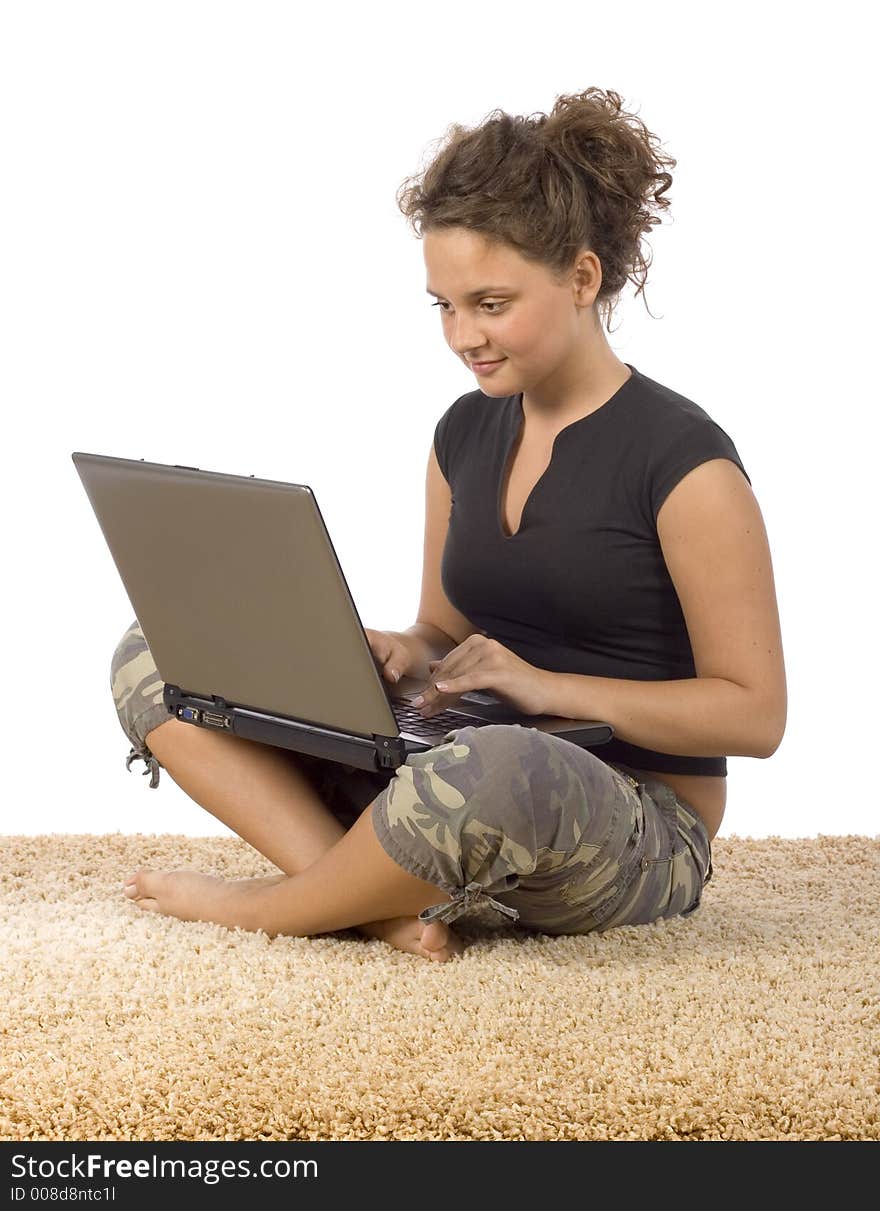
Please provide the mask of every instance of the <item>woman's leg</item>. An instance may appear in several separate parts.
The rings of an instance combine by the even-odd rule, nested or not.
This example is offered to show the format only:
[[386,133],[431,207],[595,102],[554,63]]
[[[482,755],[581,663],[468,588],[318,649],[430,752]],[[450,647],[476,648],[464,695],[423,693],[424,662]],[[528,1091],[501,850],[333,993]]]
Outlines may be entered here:
[[300,935],[355,924],[366,913],[418,912],[422,921],[449,922],[483,901],[530,929],[555,934],[600,931],[624,924],[644,924],[695,911],[711,867],[707,834],[700,819],[659,782],[638,783],[587,750],[532,728],[491,725],[458,729],[432,750],[411,755],[349,832],[306,872],[261,891],[260,899],[242,899],[235,887],[203,888],[163,882],[173,876],[147,877],[142,886],[162,911],[188,914],[196,903],[196,919],[231,920],[244,927]]
[[386,854],[375,833],[371,811],[365,811],[339,841],[304,872],[268,885],[218,879],[191,871],[159,872],[143,869],[137,872],[127,892],[141,907],[185,920],[210,921],[227,926],[301,937],[353,928],[372,920],[413,916],[439,901],[453,899],[436,885],[408,873]]
[[[432,926],[454,919],[483,896],[514,919],[518,914],[492,899],[492,894],[517,886],[520,874],[530,874],[536,868],[535,800],[553,792],[553,784],[541,785],[547,760],[542,734],[530,729],[491,725],[459,729],[452,741],[411,756],[344,837],[306,871],[266,888],[207,878],[194,872],[136,872],[127,893],[145,908],[191,920],[206,920],[232,926],[302,936],[351,927],[372,918],[417,913]],[[570,832],[562,820],[551,828]]]
[[288,875],[298,874],[311,865],[343,837],[346,828],[323,804],[304,774],[297,769],[295,760],[277,748],[230,734],[220,734],[170,717],[144,737],[151,751],[185,793]]
[[132,756],[139,756],[153,772],[152,785],[158,785],[159,769],[163,767],[192,799],[229,827],[288,875],[302,871],[337,841],[346,827],[327,809],[304,774],[297,768],[295,755],[233,735],[216,733],[169,716],[163,700],[164,687],[138,622],[134,620],[117,646],[111,664],[111,686],[120,724],[133,745]]
[[532,929],[552,933],[581,933],[622,924],[639,924],[695,909],[708,854],[690,813],[659,804],[594,754],[532,728],[490,725],[453,731],[440,746],[411,756],[344,837],[306,871],[268,887],[252,887],[185,872],[138,872],[127,893],[149,909],[181,917],[299,936],[354,926],[371,914],[415,913],[432,924],[452,920],[482,899]]
[[[212,732],[169,716],[162,700],[163,685],[141,630],[135,620],[116,648],[111,667],[111,683],[120,724],[137,754],[153,769],[155,786],[158,781],[158,768],[164,768],[184,791],[288,875],[300,874],[337,843],[347,828],[326,806],[310,781],[297,765],[297,755],[237,736]],[[444,961],[463,948],[459,938],[449,929],[426,931],[416,919],[394,917],[362,922],[356,928],[365,936],[379,938],[400,949]]]

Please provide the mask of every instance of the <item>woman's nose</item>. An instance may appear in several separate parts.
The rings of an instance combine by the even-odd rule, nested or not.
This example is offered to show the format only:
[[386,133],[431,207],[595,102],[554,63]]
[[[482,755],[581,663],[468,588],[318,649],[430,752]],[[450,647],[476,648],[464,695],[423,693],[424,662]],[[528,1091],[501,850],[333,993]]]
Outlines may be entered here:
[[471,356],[480,350],[487,347],[486,342],[476,325],[459,321],[457,316],[451,335],[449,343],[459,357]]

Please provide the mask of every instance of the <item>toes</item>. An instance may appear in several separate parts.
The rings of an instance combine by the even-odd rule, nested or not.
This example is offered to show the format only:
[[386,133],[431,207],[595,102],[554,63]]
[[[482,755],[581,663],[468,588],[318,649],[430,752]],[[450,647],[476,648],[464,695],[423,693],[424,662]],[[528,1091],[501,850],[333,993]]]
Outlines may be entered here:
[[123,887],[125,895],[134,900],[152,899],[154,903],[159,889],[159,882],[161,878],[161,873],[146,869],[142,869],[127,877]]
[[438,920],[425,925],[421,937],[421,945],[425,954],[430,960],[441,962],[448,961],[464,949],[463,943],[449,926]]
[[437,921],[426,923],[423,929],[420,940],[423,948],[430,953],[444,949],[449,937],[449,929],[444,923]]

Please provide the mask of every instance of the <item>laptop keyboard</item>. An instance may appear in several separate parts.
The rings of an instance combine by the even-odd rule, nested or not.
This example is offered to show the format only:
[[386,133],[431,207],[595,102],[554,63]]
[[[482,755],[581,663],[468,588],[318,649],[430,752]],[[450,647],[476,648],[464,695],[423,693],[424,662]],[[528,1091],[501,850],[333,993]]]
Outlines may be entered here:
[[448,710],[441,711],[429,718],[423,718],[417,708],[402,706],[395,704],[393,709],[401,732],[406,731],[422,737],[429,738],[444,734],[448,731],[469,726],[483,726],[492,721]]

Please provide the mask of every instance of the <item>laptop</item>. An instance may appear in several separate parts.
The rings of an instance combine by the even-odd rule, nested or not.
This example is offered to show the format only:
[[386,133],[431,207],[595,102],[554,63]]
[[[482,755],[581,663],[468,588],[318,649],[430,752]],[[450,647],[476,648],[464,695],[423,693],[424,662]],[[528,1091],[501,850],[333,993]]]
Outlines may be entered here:
[[[393,687],[381,675],[313,492],[307,485],[76,451],[72,458],[158,670],[168,713],[185,722],[368,770],[395,769],[411,754],[442,744],[455,729],[498,723],[517,724],[553,734],[586,748],[611,740],[614,728],[603,721],[524,715],[487,689],[463,694],[454,706],[424,720],[410,701],[426,684],[406,675]],[[397,557],[398,551],[386,532],[377,541],[378,556]]]

